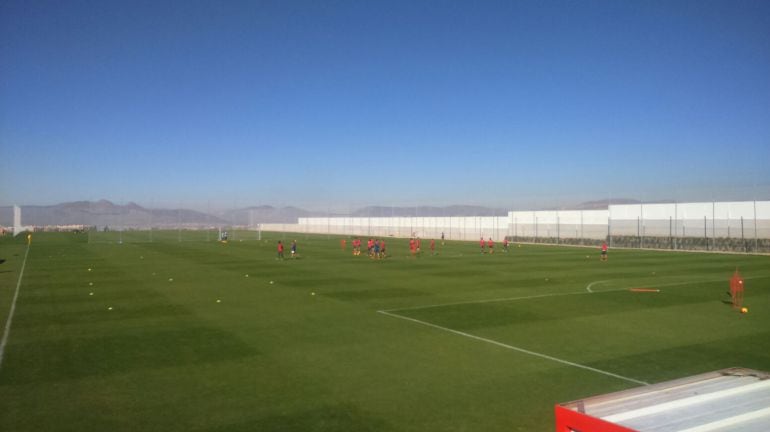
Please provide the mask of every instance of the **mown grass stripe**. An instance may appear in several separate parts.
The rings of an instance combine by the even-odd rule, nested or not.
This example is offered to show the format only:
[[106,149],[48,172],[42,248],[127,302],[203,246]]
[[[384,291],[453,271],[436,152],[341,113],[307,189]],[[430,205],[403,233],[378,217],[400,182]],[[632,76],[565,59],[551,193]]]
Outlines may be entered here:
[[420,324],[455,334],[491,344],[525,354],[537,357],[573,367],[579,368],[612,377],[642,385],[650,385],[647,382],[624,376],[577,363],[555,357],[545,354],[510,345],[490,339],[478,336],[468,333],[441,326],[424,321],[380,310],[379,313],[396,318],[414,322]]

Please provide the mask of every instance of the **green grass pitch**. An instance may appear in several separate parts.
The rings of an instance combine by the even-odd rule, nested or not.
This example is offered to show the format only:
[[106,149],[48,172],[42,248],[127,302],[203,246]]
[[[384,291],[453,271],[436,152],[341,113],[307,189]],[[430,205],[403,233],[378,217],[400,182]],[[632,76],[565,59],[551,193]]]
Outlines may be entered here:
[[[0,431],[553,431],[553,407],[556,403],[734,366],[770,370],[770,257],[624,250],[610,250],[609,262],[600,262],[597,249],[526,245],[482,256],[474,242],[451,242],[417,258],[409,257],[406,239],[388,239],[389,259],[376,261],[341,250],[338,237],[263,233],[263,241],[175,241],[175,233],[156,233],[153,242],[89,243],[86,234],[35,234],[28,254],[0,372]],[[21,236],[0,240],[0,311],[0,326],[7,321],[27,248]],[[737,267],[746,279],[745,315],[726,305],[729,278]],[[276,239],[287,242],[287,260],[276,260]],[[300,259],[288,259],[288,242],[298,239]],[[651,288],[661,292],[630,292],[629,288]]]

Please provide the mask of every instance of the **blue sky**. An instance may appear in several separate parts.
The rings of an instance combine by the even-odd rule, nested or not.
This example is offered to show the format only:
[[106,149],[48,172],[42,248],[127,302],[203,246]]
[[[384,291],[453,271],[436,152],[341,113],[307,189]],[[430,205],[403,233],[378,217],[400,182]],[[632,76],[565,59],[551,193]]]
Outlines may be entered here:
[[225,1],[35,1],[3,1],[0,12],[0,204],[44,204],[100,198],[151,205],[219,206],[288,205],[320,209],[365,205],[468,204],[522,207],[619,197],[643,199],[732,199],[769,193],[770,176],[770,2],[764,1]]

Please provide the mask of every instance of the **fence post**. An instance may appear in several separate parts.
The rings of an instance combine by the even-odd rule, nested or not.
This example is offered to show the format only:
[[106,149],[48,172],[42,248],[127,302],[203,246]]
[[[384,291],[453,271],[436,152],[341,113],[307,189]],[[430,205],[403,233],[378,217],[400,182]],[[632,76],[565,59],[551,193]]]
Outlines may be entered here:
[[715,203],[716,202],[712,201],[712,250],[716,249],[716,245],[715,222]]
[[673,249],[673,245],[672,226],[672,218],[670,215],[669,220],[670,218],[669,229],[669,243],[670,249]]
[[640,249],[642,244],[641,237],[641,221],[640,217],[637,217],[637,237],[640,242]]
[[[677,229],[676,224],[674,224],[673,228],[673,232],[674,236],[673,241],[674,246],[673,249],[677,250],[678,246],[678,240],[677,242],[678,233]],[[679,203],[675,202],[675,208],[674,206],[675,212],[674,219],[678,224],[678,204]]]
[[756,201],[755,199],[753,203],[754,219],[754,252],[758,252],[758,246],[757,227],[757,216],[756,205]]
[[639,226],[640,230],[639,235],[640,233],[639,240],[639,249],[644,249],[644,203],[640,203],[639,206]]
[[744,250],[744,253],[748,252],[744,235],[744,218],[745,217],[741,216],[741,238]]

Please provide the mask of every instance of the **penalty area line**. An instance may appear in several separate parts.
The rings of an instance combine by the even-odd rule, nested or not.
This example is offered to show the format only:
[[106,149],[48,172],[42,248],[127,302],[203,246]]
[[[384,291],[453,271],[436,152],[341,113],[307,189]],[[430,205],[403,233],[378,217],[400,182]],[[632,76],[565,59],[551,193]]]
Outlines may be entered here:
[[500,347],[565,365],[590,371],[622,380],[642,385],[649,385],[649,383],[639,380],[577,363],[529,350],[471,334],[441,326],[424,321],[396,314],[379,309],[378,313],[392,317],[416,323],[436,329],[462,336],[479,341],[488,343]]
[[10,311],[6,322],[2,339],[0,342],[0,369],[3,361],[5,348],[9,337],[12,320],[15,311],[15,307],[19,292],[26,264],[28,254],[30,247],[28,244],[27,247],[17,283],[11,305]]
[[605,293],[625,290],[627,288],[616,288],[598,291],[578,291],[562,292],[539,294],[524,296],[486,299],[462,301],[446,303],[423,305],[383,310],[383,312],[394,312],[425,309],[472,304],[478,304],[500,302],[509,302],[554,297],[577,295],[582,295],[594,293]]

